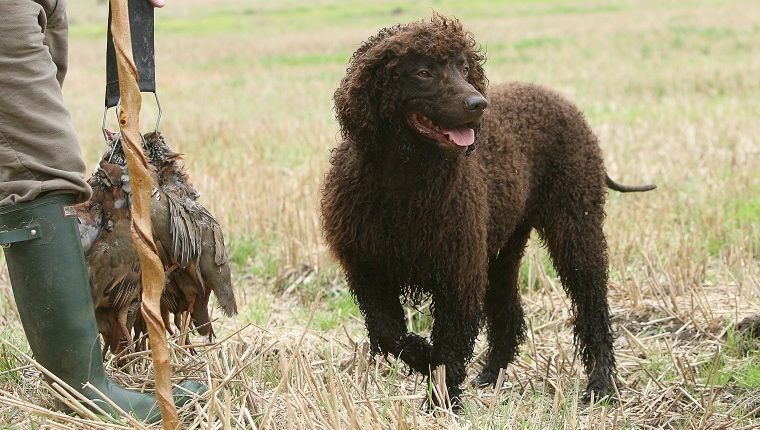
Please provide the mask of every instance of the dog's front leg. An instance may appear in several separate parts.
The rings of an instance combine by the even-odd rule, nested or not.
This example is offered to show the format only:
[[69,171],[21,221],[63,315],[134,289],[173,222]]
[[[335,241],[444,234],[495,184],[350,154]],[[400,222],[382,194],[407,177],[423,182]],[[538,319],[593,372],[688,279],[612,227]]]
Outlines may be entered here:
[[472,356],[474,347],[474,343],[478,333],[481,311],[478,299],[460,297],[459,291],[439,291],[434,294],[433,300],[434,306],[433,312],[434,322],[431,338],[433,345],[433,367],[445,364],[446,383],[449,397],[454,408],[462,407],[460,396],[462,392],[460,386],[466,377],[466,365]]
[[404,362],[412,369],[427,376],[430,371],[432,351],[432,347],[426,339],[415,334],[407,332],[407,326],[398,288],[394,286],[391,282],[380,277],[348,275],[349,285],[358,305],[364,316],[372,353],[391,354]]
[[483,387],[496,384],[501,370],[514,360],[518,352],[519,346],[525,339],[526,329],[518,284],[520,264],[531,230],[529,225],[522,225],[516,229],[507,243],[489,262],[489,285],[485,296],[484,309],[488,332],[488,352],[486,362],[478,377],[473,381],[473,385]]

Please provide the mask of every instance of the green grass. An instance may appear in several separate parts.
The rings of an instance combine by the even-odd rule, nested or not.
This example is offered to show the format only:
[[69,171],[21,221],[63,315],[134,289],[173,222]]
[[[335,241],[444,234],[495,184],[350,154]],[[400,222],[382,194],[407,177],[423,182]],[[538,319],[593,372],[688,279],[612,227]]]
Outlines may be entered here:
[[742,332],[737,331],[735,325],[729,327],[726,332],[726,341],[727,351],[733,358],[750,360],[755,361],[760,359],[760,339],[758,336],[760,333]]
[[253,323],[259,325],[265,325],[270,319],[272,312],[272,305],[275,299],[273,296],[267,295],[259,295],[253,297],[246,308],[241,312],[239,313],[238,318],[242,321]]
[[351,294],[346,290],[340,290],[323,298],[326,309],[317,312],[314,317],[314,321],[318,329],[322,331],[331,331],[340,327],[341,325],[359,318],[360,312]]
[[228,241],[227,246],[230,261],[237,266],[238,270],[243,270],[249,272],[255,276],[266,278],[274,278],[279,272],[280,262],[272,250],[276,248],[276,242],[258,237],[238,237]]
[[16,356],[15,352],[10,350],[4,346],[0,348],[0,381],[3,383],[19,383],[21,380],[19,369],[21,363]]
[[750,362],[738,369],[733,369],[729,374],[731,379],[719,385],[729,385],[734,381],[739,387],[750,390],[756,390],[760,389],[760,363],[754,362]]
[[424,334],[428,334],[432,330],[433,322],[432,311],[430,308],[430,299],[418,304],[410,304],[407,308],[406,316],[407,318],[407,326],[409,331],[412,332]]

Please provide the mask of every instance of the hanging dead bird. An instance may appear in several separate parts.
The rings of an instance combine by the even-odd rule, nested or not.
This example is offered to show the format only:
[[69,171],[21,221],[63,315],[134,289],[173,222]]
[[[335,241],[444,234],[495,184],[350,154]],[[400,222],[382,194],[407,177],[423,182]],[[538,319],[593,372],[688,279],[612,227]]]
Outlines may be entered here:
[[[214,334],[208,309],[210,296],[213,291],[223,315],[230,317],[238,313],[222,231],[217,221],[197,200],[200,194],[193,186],[185,169],[181,164],[182,155],[171,150],[159,132],[144,135],[143,146],[156,187],[153,192],[151,202],[151,218],[154,240],[165,269],[166,282],[161,301],[161,311],[167,331],[172,334],[171,322],[179,328],[187,325],[182,322],[188,315],[192,325],[199,333],[212,339]],[[108,151],[104,154],[89,181],[93,189],[93,198],[77,206],[80,225],[80,236],[86,256],[99,330],[108,349],[117,354],[137,336],[145,332],[139,306],[141,295],[141,273],[138,256],[130,234],[131,187],[125,159],[117,134],[107,132]]]
[[141,291],[141,275],[139,257],[130,232],[131,220],[122,218],[109,229],[103,229],[86,256],[98,329],[102,336],[105,344],[103,351],[104,356],[109,349],[116,355],[133,342],[130,328],[134,321],[134,308],[139,307]]

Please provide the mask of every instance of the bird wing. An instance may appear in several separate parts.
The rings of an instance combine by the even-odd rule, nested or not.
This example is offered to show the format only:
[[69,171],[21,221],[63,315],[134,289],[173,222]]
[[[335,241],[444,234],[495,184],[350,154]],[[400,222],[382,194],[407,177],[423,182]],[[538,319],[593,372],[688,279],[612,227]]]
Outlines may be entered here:
[[191,212],[179,197],[170,192],[165,192],[169,204],[170,222],[170,228],[172,239],[174,259],[179,262],[182,268],[186,268],[191,259],[196,258],[201,252],[202,245],[200,240],[201,234],[200,228],[195,221]]

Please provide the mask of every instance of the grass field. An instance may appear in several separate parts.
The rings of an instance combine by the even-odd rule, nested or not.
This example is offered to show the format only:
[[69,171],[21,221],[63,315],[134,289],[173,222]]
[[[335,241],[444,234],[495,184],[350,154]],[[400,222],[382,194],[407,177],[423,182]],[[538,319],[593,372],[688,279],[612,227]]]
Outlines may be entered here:
[[[422,0],[418,1],[260,0],[175,0],[157,14],[157,81],[163,116],[160,127],[173,147],[186,154],[186,164],[206,206],[218,218],[226,233],[240,309],[238,318],[217,320],[219,340],[193,357],[174,347],[174,375],[202,379],[213,391],[206,399],[191,405],[184,416],[185,428],[277,428],[310,429],[376,428],[471,429],[660,429],[757,428],[760,424],[760,342],[735,328],[736,322],[760,310],[760,3],[752,0],[724,1],[633,0],[625,2],[580,1]],[[431,8],[460,18],[488,52],[487,73],[492,83],[521,79],[552,87],[580,105],[599,137],[610,176],[622,183],[658,183],[657,191],[633,195],[609,194],[605,229],[610,246],[610,301],[616,338],[619,402],[590,405],[577,402],[586,380],[573,349],[570,305],[539,242],[531,241],[520,275],[529,331],[518,361],[507,369],[499,389],[466,389],[462,414],[422,407],[429,383],[392,360],[370,358],[362,317],[347,290],[340,271],[322,243],[318,211],[319,189],[338,132],[330,99],[353,50],[381,27],[429,17]],[[9,428],[128,428],[131,424],[70,417],[54,412],[54,394],[24,354],[29,354],[4,270],[1,274],[0,425]],[[89,166],[94,166],[105,147],[102,134],[106,5],[90,0],[70,3],[71,65],[64,91]],[[108,371],[126,386],[151,388],[151,367],[146,355],[137,355],[122,369],[109,360]],[[427,307],[408,310],[410,328],[425,333],[432,325]],[[157,110],[149,95],[142,110],[143,130],[152,130]],[[475,376],[486,345],[480,339],[469,372]]]

